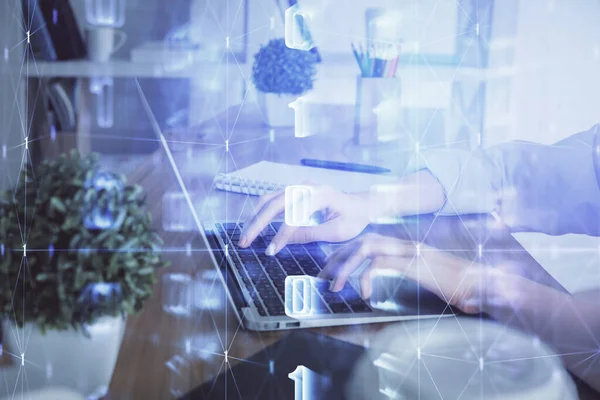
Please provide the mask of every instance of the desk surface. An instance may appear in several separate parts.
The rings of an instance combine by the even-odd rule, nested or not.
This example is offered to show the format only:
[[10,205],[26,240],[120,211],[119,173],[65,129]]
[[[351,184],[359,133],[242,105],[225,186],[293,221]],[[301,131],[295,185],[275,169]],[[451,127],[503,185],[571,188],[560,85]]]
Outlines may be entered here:
[[[190,363],[181,371],[185,381],[179,389],[190,390],[215,376],[225,368],[225,351],[230,365],[236,364],[276,341],[284,332],[262,333],[245,331],[240,326],[226,298],[224,288],[217,282],[205,288],[202,295],[221,300],[222,307],[197,311],[186,317],[170,315],[162,311],[160,275],[155,290],[140,314],[128,319],[122,346],[110,388],[110,399],[169,398],[172,377],[165,364],[175,355],[186,357]],[[277,129],[273,131],[262,125],[254,110],[242,110],[233,108],[222,118],[205,127],[208,133],[201,143],[173,143],[171,147],[175,163],[192,195],[200,218],[219,218],[242,221],[256,201],[255,197],[211,190],[211,184],[216,173],[236,170],[264,159],[297,164],[301,158],[311,157],[347,161],[376,163],[390,168],[399,174],[403,173],[409,155],[390,145],[368,148],[358,148],[352,145],[351,125],[343,110],[337,110],[341,116],[337,132],[300,139],[294,137],[293,129]],[[457,218],[442,218],[424,217],[407,224],[383,227],[384,231],[406,239],[422,241],[432,246],[445,249],[466,258],[478,257],[478,244],[483,246],[482,262],[513,266],[532,279],[553,284],[553,280],[511,237],[506,229],[485,215]],[[202,275],[215,270],[200,234],[196,232],[165,232],[162,228],[164,194],[179,190],[173,166],[162,150],[142,162],[129,178],[130,182],[142,185],[148,196],[148,208],[152,213],[155,227],[165,241],[164,256],[172,265],[160,273],[183,272]],[[353,343],[362,345],[387,324],[373,324],[314,329],[320,333]],[[224,143],[229,139],[229,151]],[[191,254],[184,249],[191,247]]]
[[[155,398],[158,392],[167,396],[170,384],[165,362],[175,355],[185,355],[186,340],[191,340],[192,351],[199,351],[204,357],[193,357],[188,372],[190,389],[209,379],[223,369],[226,349],[231,364],[238,362],[277,340],[282,333],[259,333],[242,330],[229,305],[222,309],[201,311],[187,318],[177,317],[161,312],[161,288],[158,284],[155,292],[139,316],[129,319],[124,340],[111,387],[111,398]],[[194,200],[201,218],[222,218],[241,221],[253,207],[256,197],[210,190],[215,173],[239,169],[263,159],[295,163],[305,157],[334,159],[344,161],[365,161],[361,158],[367,150],[372,162],[378,162],[400,173],[405,166],[405,160],[387,146],[380,148],[358,149],[351,144],[351,131],[340,129],[340,133],[299,139],[294,137],[292,129],[276,130],[274,141],[268,129],[261,125],[253,115],[232,109],[229,121],[237,121],[234,128],[216,125],[207,130],[212,133],[205,138],[203,144],[186,144],[180,149],[173,145],[175,164],[181,172]],[[505,229],[495,224],[491,217],[475,216],[464,218],[421,218],[416,222],[399,226],[388,226],[387,230],[403,238],[421,240],[430,245],[449,250],[468,258],[477,257],[477,244],[484,245],[483,261],[496,264],[502,262],[520,266],[532,279],[553,282],[527,253],[513,240]],[[191,258],[185,251],[166,252],[165,257],[173,263],[165,272],[182,271],[197,273],[212,271],[214,267],[199,234],[190,232],[175,233],[162,231],[162,196],[169,191],[179,191],[173,167],[162,152],[142,164],[130,178],[144,187],[148,194],[148,204],[153,214],[155,223],[165,241],[165,249],[183,249],[189,242],[193,250]],[[362,345],[385,324],[316,329],[317,332]],[[217,283],[209,289],[211,297],[225,299],[224,289]],[[229,151],[226,151],[224,132],[233,132],[229,138]],[[395,154],[396,158],[386,159],[389,154]]]

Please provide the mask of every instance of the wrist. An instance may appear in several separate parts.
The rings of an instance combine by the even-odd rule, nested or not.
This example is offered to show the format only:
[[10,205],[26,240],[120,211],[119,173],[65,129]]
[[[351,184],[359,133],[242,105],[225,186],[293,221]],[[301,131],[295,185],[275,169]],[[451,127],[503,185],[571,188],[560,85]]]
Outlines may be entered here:
[[445,201],[445,194],[443,189],[437,180],[428,171],[425,170],[400,178],[396,184],[376,185],[372,186],[369,192],[364,192],[360,194],[365,202],[369,212],[370,221],[376,223],[397,222],[396,219],[408,216],[430,213],[438,211],[443,205]]

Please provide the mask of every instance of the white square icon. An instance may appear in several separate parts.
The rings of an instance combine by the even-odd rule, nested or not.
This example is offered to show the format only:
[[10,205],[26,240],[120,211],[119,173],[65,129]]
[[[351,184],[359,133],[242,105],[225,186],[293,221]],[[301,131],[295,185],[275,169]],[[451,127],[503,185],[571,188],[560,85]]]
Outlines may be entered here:
[[286,187],[285,192],[285,223],[289,226],[308,226],[313,225],[311,220],[312,210],[312,188],[308,186],[296,185]]

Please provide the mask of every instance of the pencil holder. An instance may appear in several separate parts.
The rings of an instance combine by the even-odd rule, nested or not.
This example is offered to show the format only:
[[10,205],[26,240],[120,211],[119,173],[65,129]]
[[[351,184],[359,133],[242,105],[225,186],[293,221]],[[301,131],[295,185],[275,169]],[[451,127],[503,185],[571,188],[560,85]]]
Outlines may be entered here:
[[371,145],[398,139],[403,131],[401,103],[401,82],[399,77],[367,77],[357,76],[354,135],[355,143],[359,145]]

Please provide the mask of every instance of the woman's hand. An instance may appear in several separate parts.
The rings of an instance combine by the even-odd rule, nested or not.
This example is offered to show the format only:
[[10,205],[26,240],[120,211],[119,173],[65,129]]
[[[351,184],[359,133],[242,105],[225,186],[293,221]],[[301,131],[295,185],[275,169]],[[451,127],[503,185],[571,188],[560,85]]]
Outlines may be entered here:
[[[324,220],[320,225],[296,227],[283,224],[266,250],[267,255],[274,255],[288,244],[297,243],[306,243],[318,241],[333,242],[342,242],[353,238],[360,234],[369,223],[368,194],[347,194],[326,186],[309,186],[311,190],[310,202],[299,205],[308,209],[311,214],[320,211],[324,214]],[[285,192],[282,191],[262,196],[259,201],[254,213],[243,226],[243,230],[239,243],[240,247],[248,247],[266,226],[285,211]]]
[[416,282],[426,289],[436,294],[451,305],[456,307],[467,313],[476,313],[481,311],[481,290],[477,289],[483,286],[481,279],[488,268],[484,266],[427,246],[423,244],[404,241],[396,238],[372,234],[367,234],[362,237],[351,242],[330,255],[320,277],[327,279],[333,279],[331,286],[331,291],[338,291],[342,289],[351,274],[359,268],[366,261],[370,262],[360,276],[361,295],[365,298],[369,298],[372,293],[372,277],[382,270],[395,270],[401,275]]

